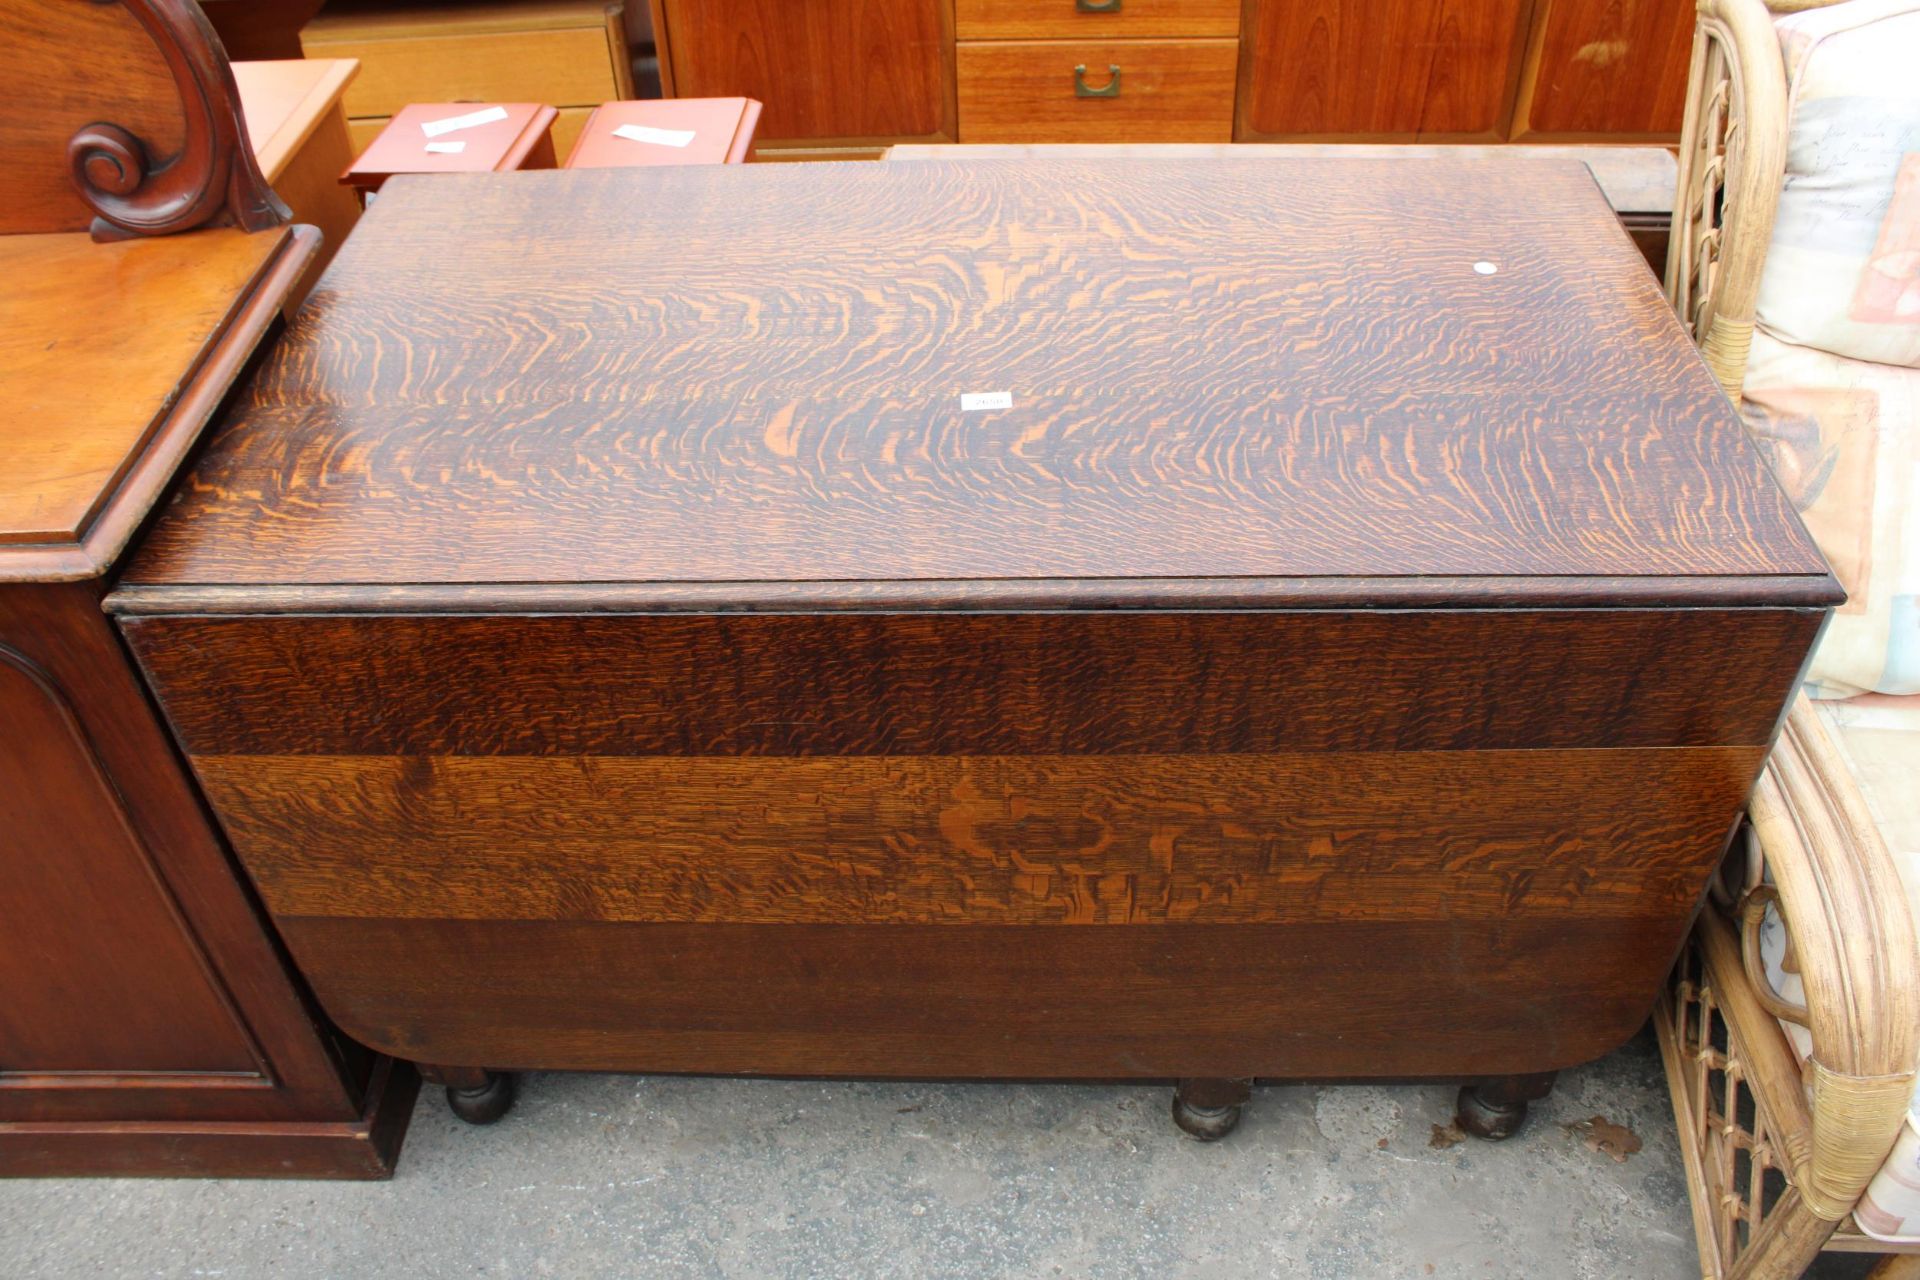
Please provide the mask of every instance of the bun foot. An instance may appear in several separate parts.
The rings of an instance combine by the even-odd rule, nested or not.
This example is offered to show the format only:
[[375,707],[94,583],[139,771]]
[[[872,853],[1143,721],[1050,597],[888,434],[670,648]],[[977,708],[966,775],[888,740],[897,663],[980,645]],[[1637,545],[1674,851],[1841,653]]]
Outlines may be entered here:
[[1251,1079],[1182,1079],[1177,1086],[1172,1102],[1172,1119],[1181,1130],[1199,1141],[1212,1142],[1224,1138],[1237,1127],[1245,1104],[1251,1093]]
[[516,1097],[515,1078],[509,1073],[485,1072],[485,1082],[475,1087],[446,1086],[446,1095],[451,1109],[457,1117],[470,1124],[487,1125],[497,1122],[511,1109]]
[[1507,1139],[1517,1133],[1524,1125],[1531,1101],[1543,1098],[1551,1091],[1555,1073],[1497,1078],[1462,1087],[1457,1099],[1456,1122],[1462,1131],[1483,1140],[1496,1141]]

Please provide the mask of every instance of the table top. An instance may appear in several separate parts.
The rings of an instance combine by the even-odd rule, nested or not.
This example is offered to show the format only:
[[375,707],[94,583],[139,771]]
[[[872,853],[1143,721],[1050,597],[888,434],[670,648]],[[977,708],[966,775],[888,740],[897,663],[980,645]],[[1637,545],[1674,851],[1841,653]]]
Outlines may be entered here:
[[314,232],[211,230],[96,244],[83,232],[0,236],[0,402],[7,407],[0,442],[0,581],[91,577],[115,557],[215,408],[316,245]]
[[1098,159],[1111,161],[1214,158],[1252,159],[1351,158],[1392,159],[1425,158],[1574,161],[1585,163],[1616,213],[1659,216],[1671,214],[1678,174],[1677,160],[1671,151],[1661,146],[1626,146],[1605,143],[1564,145],[1357,143],[1060,143],[942,144],[912,143],[889,146],[885,158],[892,162],[975,161],[986,159]]
[[577,170],[394,180],[220,430],[125,579],[312,602],[315,590],[402,603],[417,589],[505,593],[569,584],[618,587],[609,598],[775,607],[801,598],[951,608],[970,602],[1300,605],[1339,597],[1441,604],[1527,598],[1607,605],[1642,598],[1820,605],[1839,594],[1816,551],[1584,167],[1541,160],[1300,158]]
[[357,59],[297,59],[231,63],[249,136],[262,172],[270,183],[279,178],[294,155],[338,102],[360,67]]

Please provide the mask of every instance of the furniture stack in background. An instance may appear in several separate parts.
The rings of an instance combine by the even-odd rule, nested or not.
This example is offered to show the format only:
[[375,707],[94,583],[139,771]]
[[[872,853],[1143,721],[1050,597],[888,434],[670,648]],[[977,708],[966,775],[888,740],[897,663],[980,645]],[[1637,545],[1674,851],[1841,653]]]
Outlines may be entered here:
[[635,96],[621,0],[497,0],[455,4],[391,3],[386,0],[333,0],[303,29],[300,40],[308,58],[358,58],[362,71],[345,97],[356,152],[364,150],[399,109],[418,102],[537,102],[557,108],[552,140],[557,154],[567,155],[591,111],[602,103]]

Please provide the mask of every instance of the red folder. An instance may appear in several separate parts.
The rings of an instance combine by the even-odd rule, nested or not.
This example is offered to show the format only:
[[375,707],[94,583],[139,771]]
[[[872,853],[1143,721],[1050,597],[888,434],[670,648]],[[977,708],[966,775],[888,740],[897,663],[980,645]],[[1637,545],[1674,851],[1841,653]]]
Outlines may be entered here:
[[610,102],[594,109],[564,166],[570,168],[736,163],[745,162],[763,105],[752,98],[676,99]]

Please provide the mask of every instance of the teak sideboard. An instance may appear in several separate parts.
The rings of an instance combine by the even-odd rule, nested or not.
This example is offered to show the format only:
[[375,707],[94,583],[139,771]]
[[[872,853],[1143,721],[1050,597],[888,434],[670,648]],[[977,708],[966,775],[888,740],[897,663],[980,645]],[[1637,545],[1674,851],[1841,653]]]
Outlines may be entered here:
[[1683,0],[1044,0],[650,0],[663,84],[669,97],[749,96],[766,104],[756,150],[765,159],[795,150],[872,147],[895,143],[1378,141],[1672,142],[1678,140],[1695,10]]
[[[476,1096],[499,1067],[833,1075],[1183,1079],[1180,1119],[1207,1137],[1226,1126],[1250,1076],[1480,1079],[1463,1112],[1482,1132],[1508,1132],[1554,1070],[1607,1052],[1644,1022],[1838,588],[1583,166],[1445,158],[976,163],[522,173],[393,181],[222,425],[108,601],[252,881],[325,1009],[356,1037]],[[418,251],[451,230],[459,252]]]

